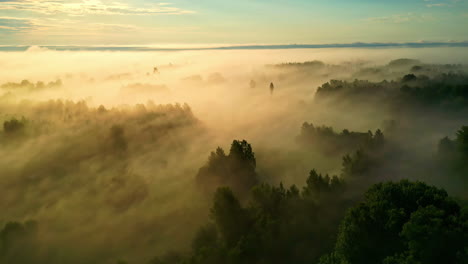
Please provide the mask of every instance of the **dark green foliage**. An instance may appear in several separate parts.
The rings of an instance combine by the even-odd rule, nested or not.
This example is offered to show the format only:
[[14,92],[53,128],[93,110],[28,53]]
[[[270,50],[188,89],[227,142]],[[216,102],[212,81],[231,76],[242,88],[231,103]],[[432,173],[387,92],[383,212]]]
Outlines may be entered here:
[[393,60],[389,62],[388,66],[393,67],[410,67],[414,65],[416,65],[422,63],[418,60],[405,58],[403,58],[399,59]]
[[406,102],[415,102],[424,105],[438,105],[450,109],[466,108],[468,105],[468,78],[466,75],[448,74],[442,74],[432,79],[422,76],[417,77],[413,75],[408,75],[403,78],[402,82],[413,82],[410,84],[401,86],[399,98]]
[[349,210],[341,224],[334,254],[337,260],[330,256],[324,257],[322,263],[347,263],[351,264],[398,263],[461,263],[459,257],[463,253],[468,242],[466,234],[467,230],[466,220],[462,216],[459,205],[448,197],[447,193],[443,190],[432,187],[420,182],[411,182],[404,180],[397,183],[392,182],[376,184],[366,192],[364,201]]
[[340,133],[335,132],[332,127],[322,126],[314,126],[313,124],[305,122],[302,126],[301,133],[298,137],[298,142],[302,145],[314,148],[329,155],[333,155],[342,154],[354,151],[360,148],[365,149],[369,149],[382,146],[385,140],[382,132],[378,129],[374,135],[370,131],[366,133],[362,132],[355,132],[345,129]]
[[327,174],[323,176],[315,171],[317,170],[312,170],[307,178],[306,185],[303,190],[303,195],[313,197],[318,201],[320,201],[321,197],[334,194],[338,191],[344,189],[344,184],[342,180],[336,176],[331,177]]
[[405,75],[402,79],[403,84],[404,83],[413,81],[417,80],[417,77],[413,74],[407,74],[409,75]]
[[372,169],[378,166],[381,160],[376,156],[372,153],[361,149],[350,155],[346,155],[343,157],[342,168],[342,176],[347,179],[355,179],[359,178],[364,179],[368,179],[371,175]]
[[419,260],[422,263],[457,263],[457,255],[462,252],[464,246],[468,242],[464,233],[468,231],[463,225],[462,219],[457,215],[455,215],[449,211],[430,205],[419,209],[411,215],[410,219],[403,227],[401,235],[407,241],[408,251],[407,255],[411,258]]
[[431,78],[424,75],[407,74],[399,81],[392,81],[372,82],[361,80],[356,80],[352,82],[335,80],[326,83],[317,89],[316,95],[318,99],[329,98],[341,99],[341,102],[349,101],[361,104],[362,102],[387,103],[398,109],[403,106],[408,107],[438,107],[445,110],[458,110],[468,108],[468,75],[460,73],[443,73]]
[[324,176],[312,170],[301,193],[295,186],[285,189],[282,184],[277,187],[266,184],[261,184],[253,189],[250,203],[244,208],[228,188],[219,189],[216,193],[212,210],[212,217],[214,224],[201,228],[193,243],[193,254],[190,258],[190,263],[314,263],[318,262],[323,264],[384,263],[388,264],[465,263],[468,234],[467,215],[462,213],[460,206],[449,197],[445,191],[419,182],[410,182],[406,180],[396,183],[391,182],[376,184],[367,191],[363,201],[348,211],[341,224],[334,251],[325,255],[334,241],[338,222],[347,204],[344,195],[349,187],[336,177]]
[[468,126],[464,126],[457,132],[456,136],[457,148],[458,146],[459,150],[463,156],[468,157]]
[[370,97],[382,97],[386,94],[388,89],[392,89],[394,87],[394,83],[389,83],[385,81],[379,83],[375,83],[363,80],[355,80],[352,82],[337,80],[331,80],[319,87],[316,92],[316,96],[318,99],[325,98],[332,96],[341,96],[349,98],[358,98],[363,96],[367,98]]
[[255,155],[250,144],[244,140],[242,141],[234,140],[230,149],[229,155],[226,155],[223,149],[219,148],[214,152],[211,153],[207,164],[200,169],[196,177],[199,186],[207,192],[211,193],[219,187],[224,186],[229,186],[236,194],[240,194],[242,196],[246,195],[254,185],[258,183],[256,168],[256,162]]
[[252,191],[251,198],[244,208],[229,188],[221,188],[216,191],[211,212],[213,224],[209,224],[201,228],[194,239],[192,244],[193,254],[191,258],[191,263],[312,263],[332,247],[338,224],[346,206],[344,200],[341,196],[345,189],[344,183],[336,177],[323,176],[314,170],[310,173],[306,184],[301,193],[295,185],[287,189],[281,184],[277,187],[266,184],[257,185]]
[[466,199],[468,198],[468,194],[467,190],[468,186],[468,130],[468,126],[464,126],[459,130],[457,131],[455,139],[450,139],[449,137],[445,137],[439,141],[437,154],[435,157],[433,165],[434,169],[431,173],[438,184],[442,184],[449,187],[451,191]]
[[232,247],[240,240],[247,228],[248,223],[245,210],[242,207],[239,201],[229,188],[224,187],[217,190],[214,197],[213,208],[212,206],[211,213],[212,217],[221,235],[227,246]]
[[357,181],[361,183],[368,181],[372,181],[374,176],[373,172],[384,164],[386,152],[385,143],[385,139],[381,131],[377,130],[374,136],[370,130],[367,134],[365,145],[352,154],[347,154],[343,157],[342,166],[342,177],[350,182]]
[[463,126],[458,130],[456,134],[456,138],[453,140],[447,137],[444,138],[439,141],[437,157],[438,164],[441,169],[453,179],[459,180],[466,188],[468,185],[468,126]]
[[200,228],[192,242],[192,252],[195,252],[191,258],[191,263],[200,263],[213,264],[222,263],[226,253],[222,244],[221,243],[221,239],[218,233],[218,230],[215,224],[211,223],[205,226]]
[[256,161],[254,153],[253,153],[251,145],[244,140],[240,141],[236,140],[234,140],[231,146],[230,150],[229,157],[233,159],[234,162],[238,162],[242,164],[250,168],[255,169],[256,165]]

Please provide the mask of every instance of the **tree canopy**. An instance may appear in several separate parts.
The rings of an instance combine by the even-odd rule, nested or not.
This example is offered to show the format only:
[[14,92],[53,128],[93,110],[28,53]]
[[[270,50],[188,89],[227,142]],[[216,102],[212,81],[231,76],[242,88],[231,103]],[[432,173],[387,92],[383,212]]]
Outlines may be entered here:
[[256,158],[251,146],[247,141],[234,140],[231,145],[231,147],[228,155],[226,155],[223,149],[219,147],[215,151],[210,154],[207,164],[201,168],[196,176],[197,182],[202,189],[211,194],[213,192],[219,187],[226,186],[230,187],[237,194],[245,195],[249,193],[250,189],[258,183],[258,179],[256,171]]
[[467,258],[468,232],[467,217],[461,213],[460,206],[447,195],[446,191],[420,182],[411,182],[404,180],[396,183],[392,182],[375,184],[366,192],[364,200],[349,210],[341,224],[335,249],[333,254],[323,258],[321,263],[357,263],[361,264],[370,263],[466,263]]

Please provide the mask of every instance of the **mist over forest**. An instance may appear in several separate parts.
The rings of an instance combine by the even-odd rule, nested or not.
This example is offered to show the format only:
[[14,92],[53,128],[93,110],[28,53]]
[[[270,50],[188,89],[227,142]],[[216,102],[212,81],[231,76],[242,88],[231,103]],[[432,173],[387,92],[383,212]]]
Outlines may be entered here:
[[195,264],[240,263],[395,264],[468,263],[468,69],[466,48],[362,48],[271,50],[231,50],[147,52],[101,51],[57,51],[32,46],[25,52],[0,52],[0,225],[0,263],[95,264]]

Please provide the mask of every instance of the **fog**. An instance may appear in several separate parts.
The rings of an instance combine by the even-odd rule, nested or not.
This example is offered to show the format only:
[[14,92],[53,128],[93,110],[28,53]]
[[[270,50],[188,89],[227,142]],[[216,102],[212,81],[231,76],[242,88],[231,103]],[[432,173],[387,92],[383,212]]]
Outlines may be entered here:
[[[467,48],[413,48],[258,50],[218,50],[151,52],[93,51],[56,51],[38,47],[32,47],[25,52],[0,52],[0,120],[4,125],[0,140],[0,203],[2,210],[0,223],[35,221],[38,227],[31,244],[22,243],[14,246],[30,249],[26,255],[12,249],[8,260],[17,259],[17,263],[115,263],[121,259],[133,263],[144,263],[156,256],[172,250],[187,252],[197,229],[209,218],[212,193],[204,193],[197,187],[196,176],[200,168],[206,164],[211,151],[219,146],[228,151],[233,139],[247,140],[255,151],[258,176],[261,182],[302,186],[312,168],[333,175],[341,175],[343,155],[354,152],[354,148],[324,152],[298,140],[304,122],[333,127],[338,132],[344,129],[362,132],[381,130],[404,155],[388,158],[389,162],[378,170],[384,180],[391,174],[405,173],[390,179],[411,178],[437,183],[462,196],[467,195],[455,187],[459,183],[443,181],[424,175],[428,160],[436,155],[439,140],[446,136],[453,137],[458,129],[466,123],[466,111],[450,112],[419,108],[410,110],[379,99],[346,100],[338,96],[316,98],[316,89],[331,80],[353,81],[357,79],[378,83],[384,80],[398,82],[416,66],[425,65],[431,69],[424,73],[431,78],[446,73],[466,74]],[[387,125],[390,120],[396,120],[399,131],[392,134]],[[401,58],[413,59],[401,65],[388,63]]]
[[[18,52],[2,53],[0,63],[2,70],[0,77],[3,83],[28,80],[34,83],[39,81],[47,83],[61,80],[64,84],[58,89],[43,89],[39,92],[19,89],[10,95],[17,100],[25,99],[40,100],[56,99],[83,100],[96,107],[102,104],[107,107],[129,104],[145,103],[150,99],[157,104],[178,103],[187,103],[201,121],[230,138],[237,136],[237,129],[251,134],[260,126],[258,122],[273,125],[270,121],[282,118],[282,122],[296,122],[289,125],[282,123],[279,127],[296,127],[313,116],[317,110],[311,111],[297,104],[310,102],[317,87],[330,79],[374,78],[374,80],[401,78],[401,72],[394,73],[387,76],[366,76],[365,72],[359,75],[359,69],[385,64],[394,59],[403,58],[419,59],[425,63],[457,64],[466,61],[466,48],[372,49],[327,49],[269,50],[197,51],[157,52],[60,52],[32,46],[27,52]],[[273,69],[265,65],[293,62],[316,61],[322,61],[337,67],[300,72],[302,69]],[[275,97],[269,96],[268,86],[271,81],[276,85]],[[253,79],[256,83],[256,89],[249,89],[249,81]],[[352,128],[367,129],[367,123],[360,127]],[[156,66],[159,73],[153,74]]]

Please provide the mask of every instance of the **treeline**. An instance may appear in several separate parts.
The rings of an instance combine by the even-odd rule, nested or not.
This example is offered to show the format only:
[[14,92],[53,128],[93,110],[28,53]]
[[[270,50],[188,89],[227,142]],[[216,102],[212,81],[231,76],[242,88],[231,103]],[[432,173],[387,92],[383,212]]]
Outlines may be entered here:
[[[113,263],[113,257],[123,252],[128,255],[133,254],[132,259],[138,258],[129,244],[136,245],[147,253],[139,258],[152,257],[151,250],[156,248],[162,251],[169,247],[168,240],[180,244],[198,227],[202,217],[192,217],[189,222],[179,214],[194,214],[204,201],[193,198],[193,180],[186,176],[195,170],[203,159],[197,159],[197,153],[207,151],[206,143],[208,139],[205,127],[194,116],[188,105],[157,105],[151,102],[145,104],[119,107],[91,106],[83,101],[54,100],[46,102],[22,102],[14,104],[0,104],[0,185],[2,214],[0,218],[0,229],[10,221],[23,222],[30,219],[37,222],[37,236],[22,236],[27,231],[8,231],[7,237],[0,241],[0,263]],[[107,248],[108,241],[103,240],[112,237],[113,248]],[[34,239],[37,243],[26,243],[28,247],[23,246],[23,241]],[[173,225],[183,225],[183,229],[171,229]],[[180,210],[190,203],[193,207]],[[148,229],[163,231],[148,232]]]
[[18,83],[12,82],[5,83],[1,85],[0,86],[1,89],[8,90],[12,91],[23,90],[30,92],[39,91],[47,89],[60,88],[63,84],[62,80],[58,79],[56,81],[52,81],[47,83],[40,81],[38,81],[35,83],[28,80],[22,80],[22,81]]
[[458,130],[454,139],[450,139],[449,137],[445,137],[439,141],[438,150],[436,158],[438,167],[440,167],[443,171],[447,173],[447,178],[458,183],[460,188],[464,189],[468,188],[468,126],[464,126]]
[[336,243],[332,253],[321,258],[319,264],[341,264],[345,263],[368,264],[380,263],[387,264],[423,264],[452,263],[463,264],[468,262],[468,215],[465,207],[462,211],[461,206],[442,189],[427,185],[421,182],[412,182],[404,180],[399,182],[380,183],[373,186],[366,192],[363,201],[348,210],[340,225]]
[[328,65],[321,61],[315,60],[313,61],[309,61],[300,63],[298,62],[283,63],[274,65],[273,66],[277,68],[305,68],[320,69],[325,68],[332,65]]
[[331,64],[316,60],[303,62],[293,62],[269,65],[269,69],[281,70],[283,74],[285,72],[289,73],[281,76],[284,78],[291,78],[292,81],[295,78],[302,78],[305,80],[313,80],[306,77],[322,78],[329,79],[342,79],[351,80],[355,79],[362,80],[369,80],[375,82],[380,82],[381,80],[398,81],[406,74],[414,74],[420,76],[427,76],[431,78],[444,74],[466,74],[468,69],[466,65],[454,64],[429,64],[413,59],[402,58],[394,60],[384,65],[376,65],[366,61],[343,62],[338,64]]
[[362,132],[356,132],[345,129],[338,133],[334,131],[333,127],[325,126],[315,126],[311,123],[305,122],[302,126],[300,134],[297,138],[298,143],[308,147],[317,149],[325,154],[334,155],[351,152],[360,148],[367,149],[373,148],[383,144],[385,140],[382,132],[379,128],[374,135],[370,130],[366,133]]
[[150,101],[146,104],[140,104],[132,106],[125,105],[117,107],[107,108],[102,105],[95,107],[88,106],[88,103],[84,101],[56,100],[51,100],[46,102],[36,103],[24,101],[18,104],[4,104],[0,105],[0,110],[9,115],[0,116],[0,119],[3,123],[3,135],[11,135],[23,133],[27,131],[29,136],[37,136],[43,133],[49,133],[71,128],[79,127],[81,131],[85,127],[123,125],[133,123],[143,124],[146,123],[152,125],[146,129],[149,130],[163,132],[168,129],[194,125],[199,121],[194,116],[190,108],[187,104],[181,105],[179,104],[157,105]]
[[[468,257],[468,208],[448,195],[445,190],[418,181],[400,180],[396,182],[387,181],[398,177],[382,179],[382,168],[388,165],[388,158],[394,150],[386,145],[386,140],[381,132],[356,134],[347,138],[348,133],[336,134],[332,128],[316,127],[307,123],[304,128],[330,139],[344,137],[343,141],[352,141],[361,147],[344,156],[340,176],[323,175],[312,169],[303,187],[291,186],[286,188],[282,183],[277,186],[259,182],[255,177],[255,157],[251,147],[246,141],[233,141],[229,155],[225,155],[221,148],[212,153],[206,166],[201,169],[197,177],[199,184],[216,182],[218,188],[214,193],[209,222],[201,228],[193,240],[190,253],[171,253],[153,259],[150,264],[199,263],[284,263],[356,264],[368,263],[401,264],[446,263],[465,264]],[[451,158],[445,152],[455,152],[458,159],[450,159],[458,164],[468,156],[468,127],[463,127],[457,134],[457,140],[443,139],[440,144],[440,157]],[[233,167],[226,162],[231,155],[238,157],[242,162]],[[249,173],[232,174],[238,166],[247,166]],[[245,181],[244,177],[250,178],[249,182],[241,192],[238,185]],[[232,180],[239,174],[239,181]]]
[[324,84],[317,89],[316,94],[317,99],[334,99],[350,100],[356,103],[367,102],[376,103],[383,102],[390,104],[396,107],[409,106],[439,107],[444,110],[455,110],[466,109],[468,106],[468,76],[463,73],[445,73],[430,77],[423,75],[416,75],[411,73],[404,76],[399,81],[389,81],[373,82],[362,80],[348,81],[332,80]]
[[[390,264],[467,264],[468,254],[468,177],[468,127],[462,127],[455,136],[441,139],[438,148],[413,149],[405,145],[425,136],[433,143],[448,132],[429,134],[439,127],[449,130],[438,118],[427,114],[429,122],[419,133],[407,133],[400,126],[417,127],[406,120],[391,121],[383,130],[359,132],[304,122],[297,140],[299,146],[276,144],[255,150],[246,140],[234,140],[228,149],[217,148],[206,158],[199,153],[209,153],[215,140],[195,117],[188,105],[157,105],[153,103],[117,107],[91,106],[84,101],[53,100],[41,103],[28,102],[12,103],[0,102],[0,187],[3,215],[0,219],[0,263],[86,263],[151,264],[245,263]],[[334,98],[334,106],[346,101],[353,107],[375,102],[370,111],[376,111],[385,104],[394,108],[419,107],[426,109],[464,109],[467,79],[458,65],[430,66],[417,61],[402,59],[381,67],[365,67],[364,63],[355,68],[356,74],[379,76],[391,73],[400,76],[393,81],[331,81],[318,89],[317,100]],[[332,70],[347,71],[352,65],[329,65],[319,62],[283,64],[276,67],[304,73],[307,78],[324,77]],[[322,158],[342,162],[337,167],[316,170]],[[279,183],[276,179],[287,181],[288,174],[300,174],[301,181],[292,180],[296,185]],[[363,125],[363,117],[353,127],[374,127],[375,123]],[[352,111],[344,117],[353,122],[357,115]],[[322,113],[338,110],[340,117],[345,115],[337,106]],[[275,159],[275,155],[289,156],[286,160]],[[292,80],[299,75],[283,74]],[[393,117],[379,116],[379,120]]]
[[[177,252],[172,251],[147,261],[151,264],[269,263],[372,264],[430,264],[434,263],[465,264],[468,257],[468,208],[465,202],[450,197],[445,190],[418,181],[400,180],[395,182],[387,181],[399,179],[395,174],[385,179],[382,172],[388,166],[401,161],[388,158],[397,154],[380,130],[365,133],[345,131],[338,133],[331,127],[317,127],[305,122],[300,138],[321,141],[338,142],[345,145],[348,154],[344,155],[340,175],[330,175],[311,170],[303,186],[273,185],[262,181],[257,171],[257,161],[251,144],[244,140],[234,140],[226,153],[221,147],[211,153],[205,166],[201,167],[195,177],[198,189],[208,197],[212,197],[209,220],[199,229],[192,241],[190,250]],[[36,260],[41,261],[41,245],[38,239],[38,224],[34,222],[11,222],[5,224],[0,233],[0,262],[28,263],[37,256]],[[146,199],[150,192],[142,181],[132,174],[132,177],[113,177],[108,195],[113,198],[107,201],[120,213]],[[467,175],[458,169],[468,157],[468,127],[461,127],[455,139],[445,138],[440,141],[437,160],[447,166],[443,171],[448,175],[457,170],[462,177]],[[114,126],[109,129],[109,142],[114,148],[111,153],[127,152],[126,132],[122,127]],[[17,126],[17,121],[9,120],[6,126]],[[21,255],[22,250],[27,250],[28,255]],[[126,191],[118,190],[125,185]],[[56,256],[48,256],[56,261]],[[411,174],[405,178],[414,178]],[[119,264],[128,263],[119,260]],[[102,109],[93,111],[110,111]]]
[[[168,149],[172,153],[184,151],[185,147],[195,134],[202,132],[203,128],[193,114],[188,105],[156,105],[151,102],[145,105],[141,105],[117,107],[107,109],[103,106],[95,107],[89,107],[85,101],[76,102],[70,101],[53,100],[45,103],[30,104],[26,102],[14,108],[3,105],[3,109],[8,109],[11,114],[6,117],[3,122],[3,128],[0,132],[0,152],[21,153],[21,146],[27,146],[42,149],[41,155],[33,155],[34,151],[21,155],[23,164],[21,170],[11,170],[11,164],[4,164],[0,171],[7,170],[11,176],[26,177],[30,173],[34,173],[39,181],[58,175],[64,176],[78,172],[78,164],[95,163],[113,170],[118,167],[127,166],[125,160],[131,160],[134,155],[142,155],[146,153],[148,147],[158,145],[160,149]],[[123,158],[115,168],[110,168],[115,161],[108,160],[109,156]],[[171,156],[167,153],[159,162],[163,162]],[[89,170],[88,166],[80,166],[81,170]]]

